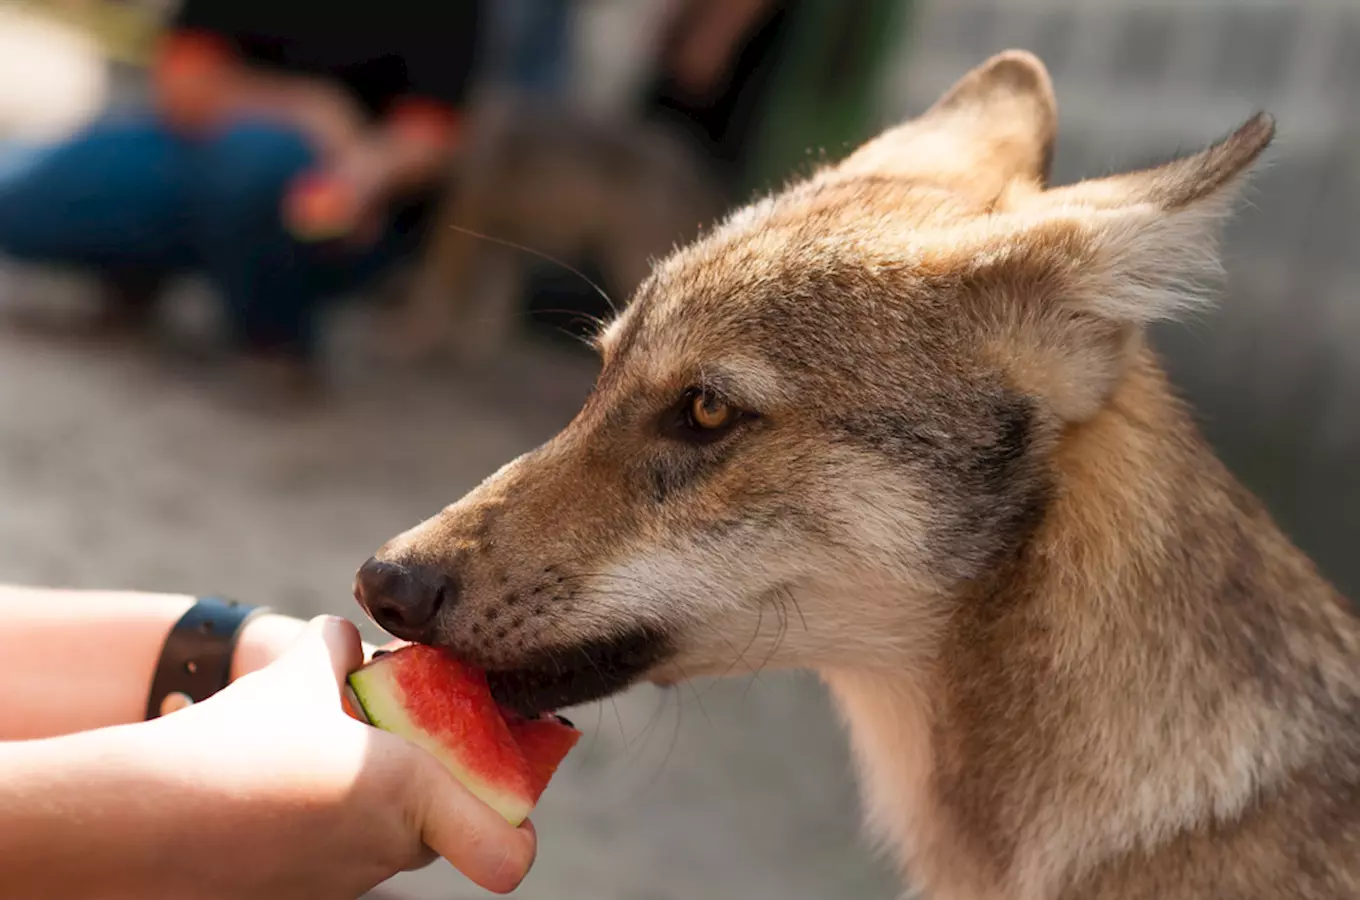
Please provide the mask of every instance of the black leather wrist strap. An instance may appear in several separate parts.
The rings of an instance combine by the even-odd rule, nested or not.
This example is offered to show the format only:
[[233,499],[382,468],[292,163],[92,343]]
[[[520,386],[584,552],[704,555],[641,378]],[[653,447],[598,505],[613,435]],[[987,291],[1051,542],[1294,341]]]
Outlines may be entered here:
[[177,622],[166,638],[152,683],[146,709],[146,718],[150,720],[193,703],[201,702],[227,686],[236,643],[243,626],[251,616],[265,611],[264,607],[251,606],[215,597],[200,598]]

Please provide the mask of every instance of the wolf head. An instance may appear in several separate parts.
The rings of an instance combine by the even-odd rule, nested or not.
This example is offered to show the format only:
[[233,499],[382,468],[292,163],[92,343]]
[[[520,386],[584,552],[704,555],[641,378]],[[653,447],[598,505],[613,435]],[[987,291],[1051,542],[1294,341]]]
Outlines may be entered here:
[[701,240],[664,260],[598,340],[603,365],[594,390],[575,419],[551,441],[508,464],[461,500],[384,545],[357,575],[356,596],[378,623],[402,637],[444,645],[487,667],[502,701],[535,711],[587,701],[644,678],[663,680],[773,666],[911,666],[929,658],[937,630],[1025,545],[1063,484],[1053,462],[1068,431],[1100,413],[1132,369],[1147,364],[1143,327],[1198,301],[1198,285],[1216,269],[1215,226],[1232,204],[1235,184],[1273,136],[1272,120],[1258,115],[1212,148],[1156,168],[1052,189],[1046,186],[1057,121],[1052,86],[1038,59],[1009,51],[968,74],[923,115],[884,133],[841,162],[736,213]]

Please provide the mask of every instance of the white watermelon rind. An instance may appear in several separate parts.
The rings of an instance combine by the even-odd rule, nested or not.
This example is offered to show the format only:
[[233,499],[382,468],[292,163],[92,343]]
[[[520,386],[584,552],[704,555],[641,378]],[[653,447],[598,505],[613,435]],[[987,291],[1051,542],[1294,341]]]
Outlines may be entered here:
[[371,725],[403,738],[430,753],[471,793],[504,817],[510,824],[517,827],[526,819],[533,805],[524,798],[497,788],[471,773],[443,743],[413,722],[400,702],[401,692],[388,665],[370,664],[350,675],[348,681],[366,717]]

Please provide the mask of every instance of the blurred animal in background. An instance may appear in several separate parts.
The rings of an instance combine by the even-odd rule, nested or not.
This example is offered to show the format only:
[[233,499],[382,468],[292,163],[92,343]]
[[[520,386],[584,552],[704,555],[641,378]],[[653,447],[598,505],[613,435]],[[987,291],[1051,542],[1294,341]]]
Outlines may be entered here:
[[695,154],[667,130],[506,91],[487,92],[470,111],[466,140],[451,162],[443,204],[435,218],[425,248],[387,332],[387,350],[408,362],[447,352],[466,364],[484,360],[505,344],[521,315],[527,267],[543,256],[574,266],[590,258],[603,276],[602,290],[619,301],[628,297],[658,259],[694,237],[723,211],[725,198]]

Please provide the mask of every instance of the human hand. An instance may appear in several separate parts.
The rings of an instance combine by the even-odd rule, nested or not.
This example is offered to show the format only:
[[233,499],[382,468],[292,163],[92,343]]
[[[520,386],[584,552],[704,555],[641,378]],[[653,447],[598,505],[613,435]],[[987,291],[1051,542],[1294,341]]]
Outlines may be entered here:
[[244,118],[261,118],[280,122],[302,133],[319,157],[331,160],[363,142],[369,126],[367,117],[354,99],[340,85],[320,78],[266,71],[240,62],[213,39],[194,35],[181,35],[167,43],[153,71],[154,94],[159,111],[171,128],[187,136],[204,136]]
[[335,160],[363,146],[370,131],[368,118],[351,95],[336,83],[308,76],[265,74],[251,71],[249,81],[247,107],[276,113],[306,134],[315,151],[323,160]]
[[[341,619],[315,619],[292,648],[271,665],[247,675],[208,700],[152,722],[122,729],[139,749],[133,755],[152,780],[163,784],[166,802],[141,811],[159,821],[152,829],[180,854],[163,865],[183,869],[196,897],[353,898],[398,872],[424,866],[440,854],[480,886],[505,893],[519,884],[532,862],[537,841],[531,825],[515,828],[463,788],[433,756],[398,737],[356,722],[341,710],[341,687],[347,674],[363,662],[357,630]],[[155,835],[147,835],[141,845],[156,847]]]
[[357,250],[370,246],[380,238],[384,229],[390,195],[390,174],[387,165],[380,155],[363,146],[355,146],[326,164],[303,173],[290,184],[284,198],[282,213],[286,226],[298,239],[312,242],[337,240]]

